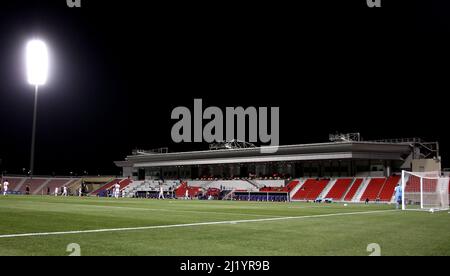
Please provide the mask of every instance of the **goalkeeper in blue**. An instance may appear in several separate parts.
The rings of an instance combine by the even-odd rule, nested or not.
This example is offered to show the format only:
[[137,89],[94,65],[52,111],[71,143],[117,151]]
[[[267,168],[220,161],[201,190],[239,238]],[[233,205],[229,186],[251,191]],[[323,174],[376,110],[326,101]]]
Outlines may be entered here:
[[402,198],[403,194],[402,187],[399,183],[395,189],[395,197],[396,205],[396,209],[400,209],[400,207],[402,204]]

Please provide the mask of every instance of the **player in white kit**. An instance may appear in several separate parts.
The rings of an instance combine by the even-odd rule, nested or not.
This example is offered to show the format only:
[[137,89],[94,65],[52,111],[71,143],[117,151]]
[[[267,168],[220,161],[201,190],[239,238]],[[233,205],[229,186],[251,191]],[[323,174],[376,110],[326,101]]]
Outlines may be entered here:
[[121,184],[117,183],[114,185],[114,189],[113,194],[115,198],[119,198],[120,190],[120,185]]
[[57,186],[55,189],[54,195],[57,196],[58,196],[59,190]]
[[62,196],[67,197],[68,195],[67,188],[65,185],[63,188],[63,192]]
[[160,185],[160,190],[158,199],[165,199],[164,196],[164,190],[162,185]]
[[8,191],[8,188],[9,184],[8,180],[5,180],[3,184],[3,194],[5,197]]

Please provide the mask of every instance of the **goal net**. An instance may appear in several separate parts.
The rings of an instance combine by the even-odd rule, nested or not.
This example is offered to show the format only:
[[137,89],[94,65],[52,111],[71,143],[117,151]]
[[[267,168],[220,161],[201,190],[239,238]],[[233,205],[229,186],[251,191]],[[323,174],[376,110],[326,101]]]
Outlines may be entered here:
[[432,210],[438,211],[439,210],[449,210],[449,177],[440,177],[439,172],[427,172],[419,173],[403,171],[402,174],[402,189],[403,193],[402,200],[402,210],[423,210],[427,211]]

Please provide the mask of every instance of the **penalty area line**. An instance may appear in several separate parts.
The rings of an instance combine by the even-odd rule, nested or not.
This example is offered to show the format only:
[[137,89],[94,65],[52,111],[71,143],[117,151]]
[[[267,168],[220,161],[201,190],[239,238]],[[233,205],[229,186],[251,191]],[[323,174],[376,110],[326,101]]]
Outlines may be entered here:
[[71,231],[53,232],[29,233],[20,234],[16,234],[0,235],[0,239],[13,238],[25,237],[48,236],[66,235],[95,233],[114,232],[137,231],[143,230],[162,229],[174,228],[193,227],[201,226],[220,225],[224,225],[229,224],[234,225],[244,223],[248,223],[267,222],[276,221],[295,220],[313,218],[322,218],[327,217],[346,216],[357,215],[372,214],[392,212],[395,212],[399,210],[381,210],[377,211],[352,212],[346,213],[335,213],[331,214],[315,215],[283,217],[278,217],[262,219],[235,220],[231,221],[225,221],[207,222],[197,223],[179,224],[165,225],[149,226],[139,227],[117,228],[106,229],[86,230]]

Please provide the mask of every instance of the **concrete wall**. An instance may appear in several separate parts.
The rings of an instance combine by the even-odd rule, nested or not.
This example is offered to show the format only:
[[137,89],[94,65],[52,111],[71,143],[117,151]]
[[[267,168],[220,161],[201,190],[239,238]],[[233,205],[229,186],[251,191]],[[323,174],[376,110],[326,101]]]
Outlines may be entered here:
[[415,172],[427,172],[436,171],[440,172],[441,170],[441,164],[440,160],[432,159],[414,159],[416,160],[412,160],[412,171]]
[[133,167],[123,167],[123,177],[127,178],[128,177],[132,178],[133,176]]

